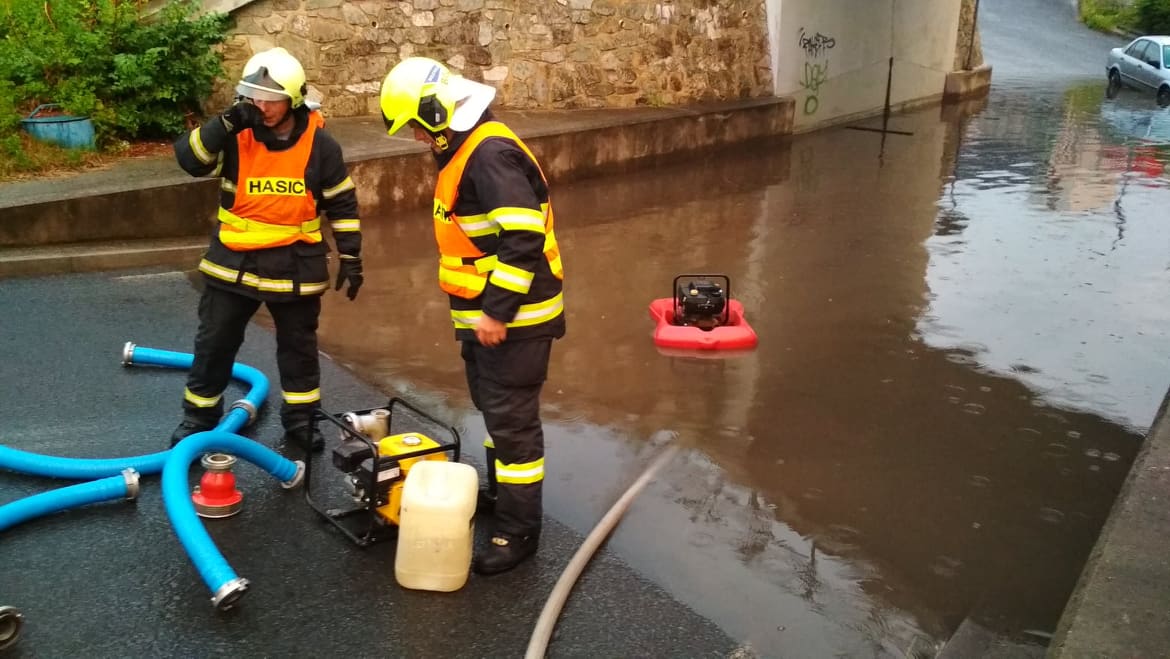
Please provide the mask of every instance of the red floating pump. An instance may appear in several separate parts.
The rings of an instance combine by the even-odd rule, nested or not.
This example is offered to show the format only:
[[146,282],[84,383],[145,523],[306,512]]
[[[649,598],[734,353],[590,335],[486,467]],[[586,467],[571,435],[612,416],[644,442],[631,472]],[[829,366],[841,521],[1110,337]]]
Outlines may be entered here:
[[243,495],[236,487],[235,475],[230,470],[237,460],[234,456],[221,453],[210,453],[202,456],[201,463],[206,470],[200,480],[200,484],[193,489],[192,498],[196,512],[200,516],[206,518],[224,518],[237,514],[242,508]]
[[657,299],[650,304],[649,312],[656,325],[654,336],[655,344],[662,348],[690,350],[744,350],[754,348],[758,341],[756,333],[746,321],[742,304],[730,297],[730,279],[724,275],[699,275],[678,275],[674,280],[673,297]]

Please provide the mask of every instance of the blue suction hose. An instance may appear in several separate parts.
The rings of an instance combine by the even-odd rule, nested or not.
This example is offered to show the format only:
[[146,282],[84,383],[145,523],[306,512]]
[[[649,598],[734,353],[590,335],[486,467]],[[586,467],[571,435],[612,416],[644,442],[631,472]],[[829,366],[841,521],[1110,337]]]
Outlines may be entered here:
[[[188,475],[191,462],[208,451],[221,451],[240,456],[272,474],[287,490],[300,485],[304,474],[304,463],[291,461],[262,445],[234,433],[254,421],[269,392],[269,381],[258,369],[238,363],[233,365],[232,376],[251,386],[246,398],[236,401],[214,430],[190,435],[170,450],[136,457],[101,459],[68,458],[36,454],[0,446],[0,469],[56,478],[93,481],[38,494],[0,507],[0,531],[35,517],[90,503],[122,497],[136,498],[138,490],[138,474],[162,473],[164,502],[177,536],[213,594],[212,603],[220,610],[230,608],[246,590],[248,582],[237,576],[217,549],[199,520],[188,492]],[[123,351],[123,365],[148,365],[190,369],[194,359],[193,354],[139,347],[127,341]]]
[[215,545],[199,519],[190,496],[188,478],[190,464],[207,452],[217,451],[231,454],[249,461],[275,477],[286,490],[300,485],[304,476],[305,464],[301,461],[291,461],[257,442],[224,430],[218,429],[191,435],[181,441],[169,452],[162,476],[162,487],[165,506],[175,532],[205,583],[212,593],[212,604],[219,610],[230,609],[246,591],[249,581],[237,576]]
[[[215,428],[230,433],[235,433],[255,420],[257,412],[266,400],[269,392],[269,383],[267,377],[259,370],[244,364],[234,363],[231,376],[250,385],[251,389],[244,399],[238,400],[231,405],[228,413]],[[192,354],[136,346],[128,341],[123,350],[123,366],[137,364],[163,366],[189,370],[193,364],[194,358]]]
[[167,451],[135,457],[102,459],[69,458],[37,454],[23,451],[0,445],[0,469],[46,477],[73,480],[93,480],[117,474],[128,468],[146,475],[160,473],[166,458]]
[[0,507],[0,532],[34,518],[80,506],[122,498],[133,500],[137,498],[139,487],[139,475],[135,470],[127,468],[119,475],[57,489],[23,498]]
[[[176,534],[200,575],[212,593],[212,604],[219,610],[230,609],[247,590],[247,580],[237,576],[218,549],[200,521],[190,498],[188,476],[191,463],[207,452],[219,451],[243,458],[271,474],[288,490],[301,484],[304,472],[304,463],[290,461],[267,447],[234,433],[253,420],[268,394],[268,379],[257,369],[238,363],[233,365],[233,376],[253,386],[245,398],[232,404],[229,412],[214,430],[190,435],[164,455],[162,484],[164,503]],[[194,355],[147,348],[140,348],[128,343],[124,352],[124,364],[139,363],[190,369]]]
[[[143,475],[161,474],[169,451],[133,457],[102,459],[68,458],[31,453],[0,445],[0,469],[46,477],[77,480],[91,480],[120,474],[125,469],[130,468]],[[220,422],[216,429],[236,432],[253,421],[268,395],[269,385],[267,376],[253,367],[238,363],[233,365],[232,376],[250,385],[251,389],[245,398],[232,404],[229,412]],[[128,342],[123,349],[123,365],[150,365],[190,369],[194,359],[192,354],[140,347]]]
[[[254,420],[257,412],[267,398],[269,386],[267,378],[257,369],[238,363],[233,365],[233,376],[250,384],[251,388],[245,398],[232,404],[228,413],[214,430],[190,435],[163,455],[162,482],[164,504],[176,534],[192,562],[212,594],[212,603],[219,611],[231,608],[247,590],[248,581],[237,575],[217,548],[199,519],[190,496],[188,477],[191,463],[207,452],[219,451],[235,455],[252,463],[271,474],[288,490],[301,484],[304,472],[304,463],[290,461],[267,447],[235,433]],[[123,364],[146,364],[188,369],[193,365],[192,354],[137,347],[127,342],[123,357]]]

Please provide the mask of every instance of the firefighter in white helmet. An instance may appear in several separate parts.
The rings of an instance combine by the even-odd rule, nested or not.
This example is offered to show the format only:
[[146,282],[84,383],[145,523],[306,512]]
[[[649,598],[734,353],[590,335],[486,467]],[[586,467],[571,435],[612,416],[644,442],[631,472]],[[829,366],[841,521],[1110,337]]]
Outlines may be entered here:
[[440,252],[439,286],[449,297],[452,320],[464,363],[471,400],[483,414],[488,436],[484,444],[488,467],[487,491],[480,498],[494,504],[494,526],[489,543],[477,553],[472,567],[479,574],[493,574],[510,569],[536,552],[542,521],[542,491],[544,476],[544,440],[539,411],[539,395],[547,375],[552,341],[565,335],[561,256],[553,230],[553,215],[547,183],[533,154],[509,128],[494,118],[489,108],[495,88],[451,74],[441,62],[416,56],[399,62],[382,83],[380,105],[390,135],[408,125],[417,140],[430,145],[439,169],[433,208],[433,225]]
[[221,178],[217,224],[198,268],[204,279],[193,361],[183,398],[183,419],[171,437],[171,446],[189,435],[216,427],[223,412],[223,396],[249,320],[264,302],[274,320],[282,398],[283,442],[318,451],[324,443],[312,417],[321,399],[317,333],[322,294],[329,288],[328,245],[322,237],[323,220],[330,226],[340,257],[335,289],[347,285],[346,296],[354,300],[362,284],[360,221],[354,183],[348,174],[340,145],[324,130],[324,118],[305,104],[306,78],[301,64],[282,47],[256,53],[246,64],[236,88],[237,102],[174,144],[178,164],[193,176],[217,176]]

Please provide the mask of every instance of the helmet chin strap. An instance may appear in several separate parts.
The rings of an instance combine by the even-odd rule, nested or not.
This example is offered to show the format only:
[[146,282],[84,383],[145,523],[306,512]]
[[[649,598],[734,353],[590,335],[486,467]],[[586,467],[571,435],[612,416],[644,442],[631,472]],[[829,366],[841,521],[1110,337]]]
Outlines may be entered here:
[[450,144],[446,134],[446,129],[439,131],[433,131],[419,125],[420,128],[430,137],[432,149],[440,153],[446,152],[449,148]]

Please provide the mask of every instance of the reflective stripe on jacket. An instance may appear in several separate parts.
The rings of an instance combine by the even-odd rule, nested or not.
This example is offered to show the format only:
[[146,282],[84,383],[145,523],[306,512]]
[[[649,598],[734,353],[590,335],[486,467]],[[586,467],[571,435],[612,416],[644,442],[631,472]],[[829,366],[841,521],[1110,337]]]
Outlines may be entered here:
[[[301,234],[311,239],[328,217],[338,253],[360,257],[362,240],[355,187],[345,165],[341,147],[328,132],[322,116],[303,107],[293,110],[293,131],[282,140],[267,129],[247,129],[245,141],[237,134],[229,134],[219,117],[214,117],[174,142],[175,157],[182,170],[196,177],[212,176],[220,178],[219,217],[207,251],[199,265],[207,284],[262,301],[281,302],[324,293],[330,276],[326,254],[330,247],[328,241],[310,242],[304,239],[276,247],[249,249],[229,248],[220,238],[221,230],[228,241],[246,232],[259,237],[264,231],[279,234],[277,242],[283,242],[291,234]],[[286,178],[294,182],[260,181],[260,193],[266,184],[275,194],[296,189],[295,181],[302,179],[317,208],[302,208],[297,215],[270,225],[263,217],[235,212],[238,192],[246,185],[241,177],[242,163],[253,174],[268,175],[240,160],[254,157],[262,146],[272,153],[286,153],[296,148],[309,150],[307,165]],[[237,230],[229,234],[223,225],[231,225]],[[240,150],[244,144],[253,146],[245,153]],[[311,123],[315,130],[306,136]]]
[[316,201],[305,180],[306,169],[312,151],[314,134],[324,121],[318,113],[312,111],[304,133],[291,148],[281,151],[271,151],[248,130],[240,132],[236,137],[239,153],[239,166],[234,203],[231,209],[221,208],[218,215],[220,221],[219,238],[223,245],[235,251],[248,251],[288,245],[298,242],[319,243],[322,239]]
[[[502,123],[488,120],[473,131],[439,172],[433,208],[433,226],[440,253],[439,266],[439,285],[447,294],[466,299],[474,299],[482,293],[489,279],[496,285],[519,294],[527,294],[533,275],[499,262],[496,255],[487,255],[473,243],[471,238],[499,233],[507,221],[545,234],[544,254],[554,277],[563,280],[563,268],[554,230],[554,214],[548,198],[542,200],[538,218],[535,210],[516,209],[515,216],[505,220],[503,214],[494,222],[485,215],[461,217],[453,213],[466,166],[475,149],[486,139],[495,137],[504,138],[516,144],[539,170],[539,164],[526,145]],[[462,318],[452,317],[457,328],[466,324],[468,311],[461,311]],[[549,300],[536,303],[547,308],[560,307]],[[532,320],[524,321],[519,317],[515,320],[525,325],[535,324]]]

